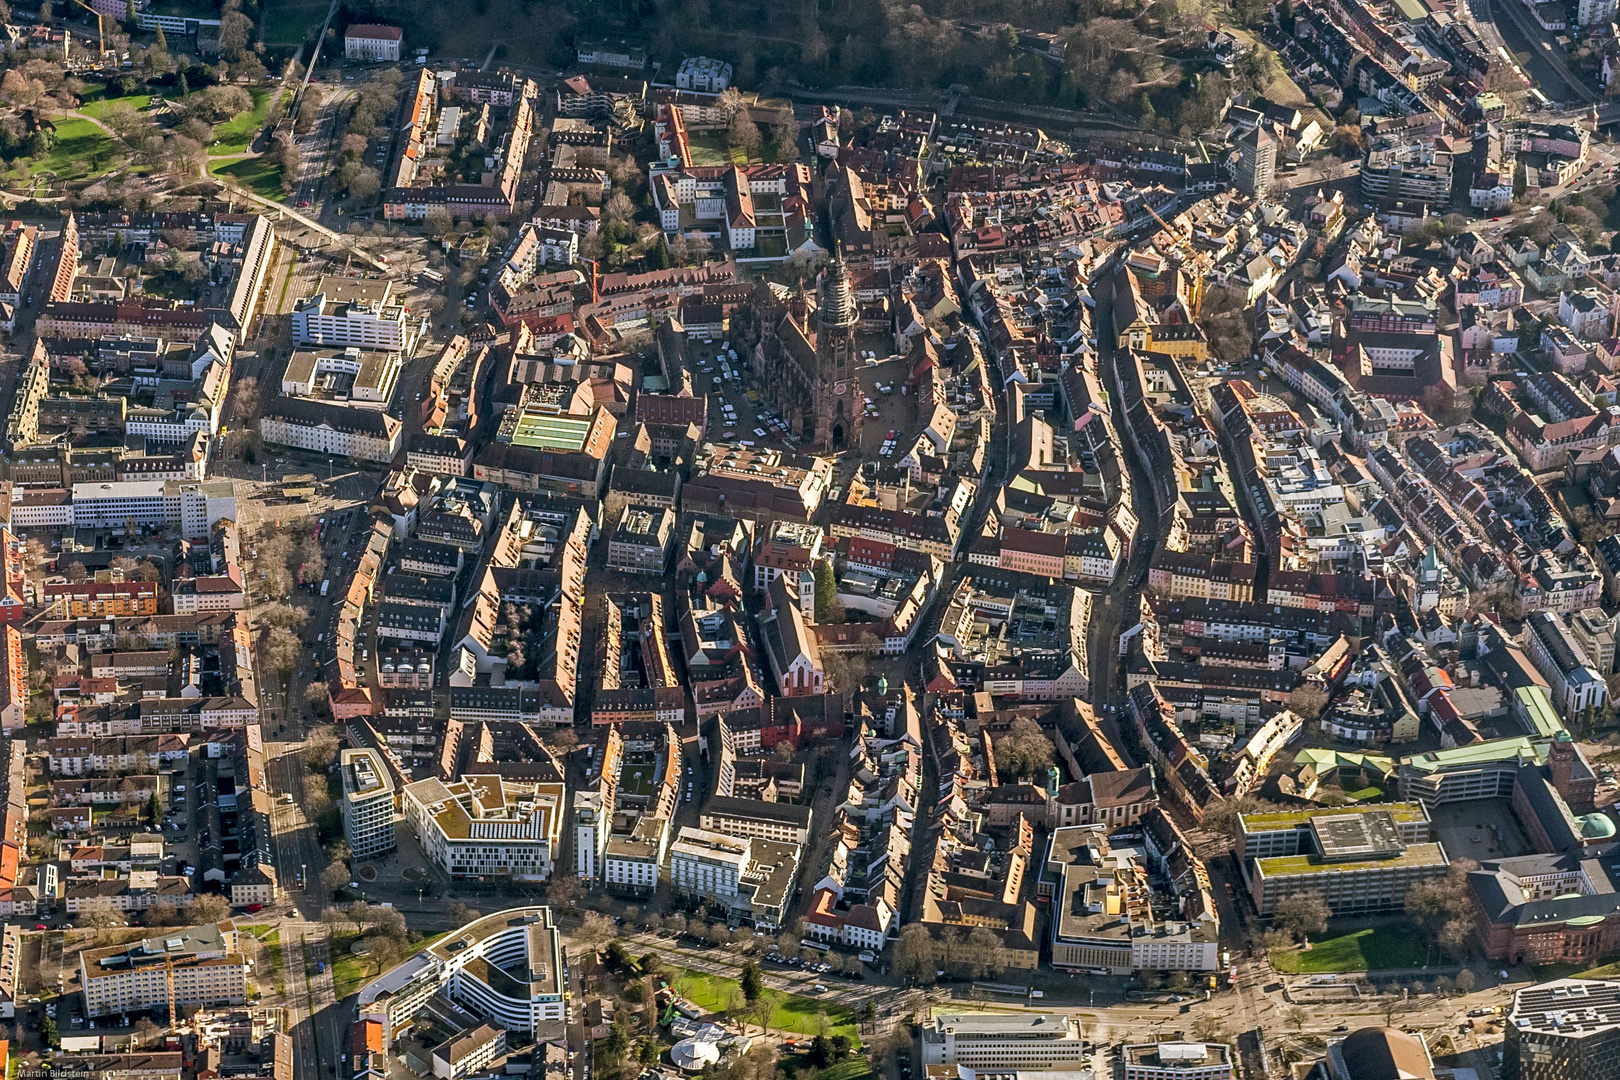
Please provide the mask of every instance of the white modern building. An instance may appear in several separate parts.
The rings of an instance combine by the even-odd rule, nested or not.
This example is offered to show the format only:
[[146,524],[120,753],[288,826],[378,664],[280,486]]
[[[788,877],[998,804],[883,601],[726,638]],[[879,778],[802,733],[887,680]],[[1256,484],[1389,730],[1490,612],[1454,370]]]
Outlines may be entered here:
[[237,930],[231,921],[217,923],[170,930],[157,937],[138,940],[129,944],[82,950],[78,956],[79,975],[86,1013],[92,1017],[150,1011],[170,1005],[195,1007],[245,1004],[249,964],[238,948]]
[[717,94],[730,87],[734,66],[721,60],[708,57],[686,57],[681,63],[676,74],[676,85],[677,89]]
[[132,525],[139,527],[179,526],[186,539],[206,539],[215,523],[223,519],[236,520],[235,486],[233,481],[184,482],[171,480],[113,482],[83,482],[72,485],[71,498],[74,526],[78,528],[123,530]]
[[1178,1041],[1128,1045],[1123,1048],[1124,1080],[1233,1080],[1232,1049],[1227,1044]]
[[404,791],[404,814],[428,857],[454,879],[484,881],[544,881],[551,875],[553,858],[561,837],[561,818],[567,793],[564,784],[506,781],[494,774],[470,775],[448,783],[435,778],[408,785]]
[[362,349],[356,345],[339,350],[302,350],[292,353],[282,379],[281,394],[293,397],[309,398],[373,409],[385,409],[394,398],[401,369],[401,356],[398,352]]
[[800,851],[798,845],[755,838],[739,837],[684,826],[669,847],[668,863],[671,886],[678,893],[728,905],[735,917],[763,929],[776,929],[784,924],[787,905],[792,896]]
[[1526,649],[1529,659],[1547,680],[1552,703],[1561,717],[1577,717],[1589,709],[1601,708],[1608,700],[1606,680],[1591,664],[1574,633],[1559,615],[1546,611],[1536,611],[1526,618]]
[[343,786],[342,815],[346,838],[355,860],[370,860],[395,849],[394,820],[395,791],[392,779],[379,755],[371,749],[344,749],[341,754],[340,769]]
[[352,279],[327,275],[320,278],[315,295],[297,300],[292,314],[293,336],[300,345],[349,347],[407,353],[412,349],[421,326],[420,319],[414,325],[405,306],[392,296],[392,282],[386,279]]
[[1011,1014],[972,1013],[935,1015],[932,1025],[922,1029],[923,1065],[960,1065],[971,1069],[1004,1072],[1016,1070],[1075,1070],[1089,1061],[1078,1018],[1063,1013],[1023,1013]]
[[668,823],[664,818],[643,818],[639,820],[633,834],[610,837],[603,856],[603,878],[608,885],[620,891],[648,895],[657,890],[664,851],[664,839],[668,834]]
[[434,995],[441,992],[466,1010],[506,1030],[510,1038],[531,1039],[539,1029],[565,1020],[565,1002],[562,945],[549,907],[533,906],[502,910],[470,922],[364,986],[357,996],[356,1019],[377,1020],[382,1023],[385,1049],[392,1046],[395,1035],[408,1029],[412,1020]]
[[670,885],[678,892],[708,898],[729,898],[738,895],[740,882],[750,860],[750,840],[684,826],[669,850]]
[[19,488],[14,490],[10,511],[9,527],[14,531],[24,531],[37,528],[64,528],[73,525],[73,507],[69,489],[41,488],[25,489]]
[[604,856],[610,839],[612,820],[611,806],[604,810],[602,791],[576,791],[573,801],[575,873],[582,880],[591,881],[602,875]]

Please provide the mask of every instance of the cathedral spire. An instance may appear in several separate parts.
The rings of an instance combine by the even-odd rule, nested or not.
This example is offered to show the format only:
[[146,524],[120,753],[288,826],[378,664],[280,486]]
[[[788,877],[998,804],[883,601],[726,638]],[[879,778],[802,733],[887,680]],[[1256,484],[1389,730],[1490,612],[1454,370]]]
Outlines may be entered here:
[[841,243],[835,245],[834,256],[823,276],[818,308],[818,321],[824,328],[845,328],[855,325],[859,316],[852,285],[842,253]]

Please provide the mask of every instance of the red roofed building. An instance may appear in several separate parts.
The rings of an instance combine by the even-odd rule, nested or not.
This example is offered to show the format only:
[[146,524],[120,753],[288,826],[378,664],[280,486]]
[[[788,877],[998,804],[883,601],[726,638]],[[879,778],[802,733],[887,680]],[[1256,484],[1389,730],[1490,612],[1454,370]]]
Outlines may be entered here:
[[1063,579],[1065,572],[1065,556],[1068,540],[1064,535],[1014,527],[1003,527],[1000,539],[1000,568],[1029,573],[1050,578]]
[[373,703],[370,691],[365,687],[329,684],[330,705],[334,720],[340,721],[370,715],[374,712]]
[[245,606],[246,595],[241,579],[241,569],[232,565],[226,574],[186,579],[175,582],[173,589],[174,615],[190,615],[205,611],[239,610]]
[[345,58],[353,60],[364,60],[384,62],[397,62],[400,58],[402,39],[402,29],[394,27],[372,24],[357,24],[349,27],[345,34]]
[[14,625],[7,623],[0,627],[4,639],[0,646],[0,728],[10,731],[23,727],[28,693],[27,662],[21,634]]
[[4,561],[4,580],[3,589],[0,593],[0,623],[21,622],[26,616],[25,603],[23,595],[24,567],[24,550],[21,541],[6,528],[0,526],[0,556]]
[[887,571],[892,568],[898,548],[892,544],[859,536],[846,537],[844,554],[848,565],[855,568]]
[[880,952],[886,940],[887,931],[895,918],[895,912],[880,898],[875,905],[857,904],[844,911],[837,910],[836,906],[842,897],[833,887],[821,886],[814,895],[811,909],[804,918],[805,931],[812,939],[845,944],[855,948]]

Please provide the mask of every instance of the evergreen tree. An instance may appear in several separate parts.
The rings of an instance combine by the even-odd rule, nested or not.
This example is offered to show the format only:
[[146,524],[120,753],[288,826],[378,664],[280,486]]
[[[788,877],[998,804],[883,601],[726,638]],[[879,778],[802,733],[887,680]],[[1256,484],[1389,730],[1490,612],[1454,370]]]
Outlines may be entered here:
[[160,25],[156,32],[154,47],[158,50],[165,53],[168,51],[166,37]]
[[1279,10],[1278,20],[1280,29],[1287,35],[1291,37],[1295,34],[1296,22],[1294,8],[1292,0],[1282,0]]
[[831,609],[836,599],[836,583],[830,562],[824,559],[816,563],[814,570],[814,581],[815,617],[819,620],[825,620],[830,617]]
[[757,963],[751,960],[744,965],[741,977],[741,987],[746,1000],[750,1002],[757,1001],[763,992],[764,985],[761,971]]
[[178,75],[178,95],[183,98],[189,94],[189,87],[187,78],[185,72],[181,71]]

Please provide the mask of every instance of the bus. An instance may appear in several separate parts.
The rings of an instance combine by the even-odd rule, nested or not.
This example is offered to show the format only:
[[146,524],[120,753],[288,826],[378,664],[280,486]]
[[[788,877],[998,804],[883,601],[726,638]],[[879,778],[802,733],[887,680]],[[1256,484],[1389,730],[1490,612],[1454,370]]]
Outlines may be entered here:
[[320,590],[320,596],[323,597],[327,596],[330,584],[330,579],[325,579],[322,583]]

